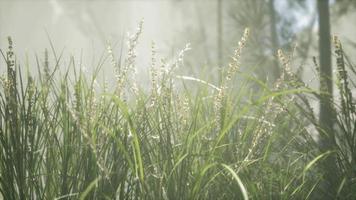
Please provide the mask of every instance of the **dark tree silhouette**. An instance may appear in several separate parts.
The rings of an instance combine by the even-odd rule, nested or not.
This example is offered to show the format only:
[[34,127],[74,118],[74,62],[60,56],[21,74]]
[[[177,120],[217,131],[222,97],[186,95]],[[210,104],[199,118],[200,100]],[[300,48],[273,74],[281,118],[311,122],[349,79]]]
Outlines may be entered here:
[[[269,6],[270,20],[271,38],[271,43],[273,54],[277,54],[276,53],[279,47],[279,44],[277,32],[277,21],[276,16],[277,14],[275,9],[274,0],[269,0]],[[273,69],[272,67],[274,79],[277,79],[280,75],[280,71],[278,61],[277,59],[273,59]]]
[[223,43],[222,39],[223,29],[222,20],[223,22],[222,9],[222,0],[217,0],[217,39],[218,53],[217,53],[218,58],[219,76],[219,81],[220,83],[222,79],[222,75],[223,55],[222,48],[223,50]]
[[[331,53],[330,17],[329,8],[329,0],[317,0],[317,5],[319,17],[319,35],[320,81],[320,106],[319,121],[321,137],[320,138],[320,148],[323,152],[334,149],[335,139],[333,129],[333,124],[335,119],[335,115],[333,109],[333,85],[332,76]],[[332,153],[331,156],[327,157],[324,163],[325,173],[325,180],[323,186],[327,195],[326,195],[324,199],[335,199],[337,185],[336,164],[336,160]]]

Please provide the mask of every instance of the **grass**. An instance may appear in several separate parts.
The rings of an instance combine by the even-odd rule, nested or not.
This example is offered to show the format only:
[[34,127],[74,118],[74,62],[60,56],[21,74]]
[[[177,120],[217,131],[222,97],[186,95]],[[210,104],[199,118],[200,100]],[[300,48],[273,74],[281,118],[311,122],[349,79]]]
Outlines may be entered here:
[[[336,107],[338,128],[335,149],[325,152],[321,151],[309,126],[319,127],[309,102],[310,96],[319,96],[318,92],[307,87],[290,69],[290,62],[281,50],[279,56],[283,69],[282,76],[271,86],[258,80],[254,76],[239,71],[240,61],[245,44],[248,40],[248,29],[244,34],[224,74],[225,78],[218,84],[188,76],[176,75],[176,69],[183,65],[184,54],[189,50],[189,45],[177,55],[177,60],[171,63],[157,63],[154,44],[152,48],[152,60],[150,72],[151,84],[148,90],[137,83],[135,76],[135,50],[142,28],[142,23],[136,34],[129,38],[129,49],[125,59],[117,59],[111,47],[95,68],[93,77],[74,67],[75,59],[70,57],[71,64],[63,75],[58,69],[62,67],[62,55],[56,55],[55,51],[45,53],[44,59],[37,58],[38,73],[35,77],[15,62],[14,51],[11,39],[6,54],[2,52],[9,73],[1,79],[0,100],[0,194],[6,199],[243,199],[322,199],[329,194],[325,191],[323,161],[329,155],[336,155],[338,162],[336,172],[340,180],[332,186],[337,188],[338,196],[343,199],[354,199],[356,194],[352,189],[355,183],[355,109],[340,42],[336,42],[338,61],[339,77],[337,82],[340,90],[341,107]],[[104,65],[112,65],[116,79],[115,89],[110,89],[104,84],[97,84],[98,74]],[[55,60],[49,62],[50,54]],[[251,92],[251,84],[256,85]]]

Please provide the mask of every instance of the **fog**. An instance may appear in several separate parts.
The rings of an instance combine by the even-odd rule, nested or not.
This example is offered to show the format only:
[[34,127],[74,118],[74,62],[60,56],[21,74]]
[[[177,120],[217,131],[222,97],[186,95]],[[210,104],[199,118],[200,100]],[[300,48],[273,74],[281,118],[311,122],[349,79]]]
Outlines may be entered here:
[[356,199],[356,64],[356,26],[356,0],[0,0],[0,199],[216,199]]
[[[311,58],[317,51],[317,27],[315,5],[314,1],[307,1],[302,5],[292,5],[293,1],[275,1],[274,6],[276,15],[277,44],[272,44],[270,34],[270,9],[265,1],[239,1],[223,0],[221,8],[221,19],[218,18],[218,0],[136,0],[132,1],[124,0],[0,0],[0,47],[6,50],[7,43],[6,36],[13,38],[18,59],[20,63],[28,59],[32,66],[36,66],[35,61],[35,55],[43,56],[45,48],[51,49],[51,42],[57,55],[63,52],[63,62],[65,67],[71,55],[75,57],[77,62],[90,71],[94,68],[102,54],[106,54],[108,45],[113,46],[114,53],[118,58],[121,53],[121,48],[125,52],[128,35],[135,32],[139,22],[143,20],[143,32],[139,40],[137,51],[137,65],[139,74],[144,77],[147,72],[151,57],[151,43],[155,43],[159,57],[168,60],[174,59],[178,53],[187,43],[191,44],[192,50],[186,55],[183,73],[198,76],[203,73],[209,76],[215,76],[219,65],[227,65],[235,47],[245,27],[250,27],[252,34],[247,52],[248,56],[244,56],[246,69],[260,64],[261,68],[254,72],[261,80],[266,78],[272,79],[271,70],[269,66],[276,62],[276,48],[281,48],[291,52],[293,48],[298,47],[295,56],[296,66],[306,66],[305,79],[311,79],[307,66],[312,62]],[[338,5],[332,5],[332,15],[333,33],[340,35],[342,40],[354,42],[355,29],[346,25],[345,19],[356,18],[352,11],[342,15],[337,13]],[[103,70],[109,77],[113,70],[107,67]],[[346,49],[353,51],[350,45],[356,43],[347,43]],[[301,61],[297,59],[302,54]]]
[[[81,58],[84,66],[90,68],[111,43],[114,47],[114,53],[119,54],[121,48],[126,47],[126,43],[129,33],[134,33],[140,21],[144,20],[143,33],[139,40],[137,61],[141,71],[146,69],[150,61],[151,42],[155,42],[158,54],[168,58],[176,53],[194,38],[188,38],[189,34],[195,34],[204,26],[216,26],[215,17],[210,15],[209,8],[214,8],[216,2],[196,1],[197,2],[183,1],[131,1],[121,0],[117,1],[107,0],[38,0],[34,1],[8,0],[0,0],[0,46],[4,49],[7,44],[6,36],[11,36],[14,40],[16,52],[21,61],[27,56],[33,60],[35,54],[42,55],[45,48],[50,49],[50,40],[53,44],[58,55],[63,50],[65,59],[72,55],[76,58]],[[205,33],[210,36],[202,36],[203,41],[197,41],[198,45],[204,42],[204,47],[210,47],[209,56],[215,56],[214,46],[216,41],[213,37],[217,33]]]

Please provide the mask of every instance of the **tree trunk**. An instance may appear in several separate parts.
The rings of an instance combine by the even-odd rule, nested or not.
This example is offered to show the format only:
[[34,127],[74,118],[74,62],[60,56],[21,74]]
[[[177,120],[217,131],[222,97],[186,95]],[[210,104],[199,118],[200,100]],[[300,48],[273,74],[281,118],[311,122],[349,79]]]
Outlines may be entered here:
[[[331,46],[330,23],[329,4],[329,0],[317,0],[317,4],[319,17],[319,37],[320,69],[320,111],[319,115],[320,135],[320,148],[323,153],[329,150],[333,150],[335,146],[335,139],[333,130],[333,126],[335,118],[335,115],[333,109],[333,84],[332,77],[331,54]],[[336,159],[333,153],[329,155],[325,160],[323,164],[325,172],[325,177],[324,181],[323,186],[327,195],[326,195],[325,199],[335,199],[337,185],[337,170]]]
[[270,20],[271,39],[271,40],[273,56],[274,54],[273,59],[272,65],[273,64],[272,68],[273,72],[273,77],[275,80],[279,78],[280,74],[280,71],[278,61],[275,56],[279,47],[279,43],[278,38],[277,31],[276,12],[274,4],[274,0],[269,0],[269,4]]
[[217,54],[218,59],[219,75],[219,82],[221,85],[222,78],[223,66],[222,56],[223,58],[222,51],[222,31],[222,0],[217,0],[217,47],[218,45]]

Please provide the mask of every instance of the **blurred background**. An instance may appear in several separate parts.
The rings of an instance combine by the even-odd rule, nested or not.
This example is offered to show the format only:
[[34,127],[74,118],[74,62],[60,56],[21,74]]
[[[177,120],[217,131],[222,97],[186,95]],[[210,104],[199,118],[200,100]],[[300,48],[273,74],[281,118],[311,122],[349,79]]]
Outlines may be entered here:
[[[102,54],[107,52],[107,44],[112,44],[115,54],[119,55],[123,47],[125,51],[128,32],[134,33],[140,20],[144,20],[142,36],[139,40],[137,61],[138,73],[143,77],[147,75],[151,57],[151,45],[152,41],[156,43],[158,56],[168,60],[173,59],[186,44],[190,42],[192,50],[186,54],[184,68],[180,69],[182,75],[187,74],[198,77],[204,75],[214,79],[218,73],[218,67],[225,67],[245,28],[249,26],[251,33],[247,47],[244,51],[242,69],[250,71],[263,81],[275,80],[279,75],[279,64],[276,55],[277,49],[281,48],[293,56],[293,70],[297,70],[305,80],[312,79],[312,57],[318,55],[317,47],[318,43],[317,17],[316,0],[310,0],[137,0],[0,0],[0,46],[3,50],[7,48],[6,36],[12,36],[20,63],[28,57],[31,62],[35,60],[35,55],[43,56],[45,48],[50,48],[50,40],[58,53],[64,51],[64,63],[72,55],[90,71],[95,65]],[[356,22],[355,1],[349,0],[330,1],[331,15],[331,29],[333,35],[338,35],[344,44],[344,48],[347,54],[351,55],[355,52],[356,42],[356,29],[353,22]],[[112,74],[112,69],[103,69],[108,74]],[[1,63],[1,70],[4,70],[5,63]]]

